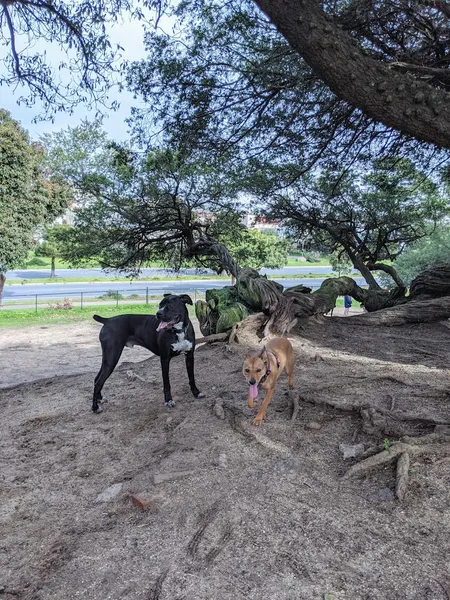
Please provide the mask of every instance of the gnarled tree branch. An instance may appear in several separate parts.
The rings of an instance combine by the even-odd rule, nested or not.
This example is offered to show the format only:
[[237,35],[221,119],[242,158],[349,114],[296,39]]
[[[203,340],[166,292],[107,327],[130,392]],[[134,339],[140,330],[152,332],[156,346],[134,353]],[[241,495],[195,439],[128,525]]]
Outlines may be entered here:
[[361,110],[371,118],[417,139],[441,147],[450,148],[450,93],[436,89],[424,82],[412,79],[406,75],[394,71],[386,64],[377,61],[367,55],[362,48],[327,15],[316,0],[253,0],[265,12],[280,32],[338,97]]

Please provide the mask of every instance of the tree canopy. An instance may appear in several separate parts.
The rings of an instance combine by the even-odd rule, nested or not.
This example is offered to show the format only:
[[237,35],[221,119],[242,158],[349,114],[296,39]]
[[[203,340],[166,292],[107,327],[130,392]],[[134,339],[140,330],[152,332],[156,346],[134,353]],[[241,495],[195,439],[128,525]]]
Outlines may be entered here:
[[6,0],[0,2],[0,44],[5,49],[0,57],[3,67],[0,73],[0,85],[17,86],[22,92],[18,102],[32,107],[38,98],[44,106],[44,114],[34,116],[50,116],[59,111],[71,112],[76,104],[89,102],[101,105],[108,101],[108,92],[114,83],[119,84],[121,46],[111,44],[109,26],[119,21],[123,15],[139,19],[144,17],[143,9],[150,8],[159,2],[128,0],[82,0],[75,2],[64,0]]
[[[104,100],[116,72],[118,48],[113,48],[108,35],[108,26],[127,14],[147,24],[146,40],[153,66],[144,62],[136,65],[130,77],[131,86],[146,96],[155,98],[149,84],[158,84],[161,91],[172,91],[174,82],[178,80],[179,89],[172,99],[171,107],[176,115],[179,102],[183,102],[202,124],[214,128],[222,104],[227,108],[227,131],[219,130],[216,141],[224,143],[243,141],[256,123],[265,133],[259,136],[254,148],[295,147],[295,136],[304,128],[305,144],[312,145],[306,160],[325,152],[333,143],[371,153],[375,146],[416,147],[414,139],[442,148],[450,148],[449,68],[446,50],[450,35],[450,11],[445,2],[434,0],[379,2],[368,0],[349,0],[319,4],[314,0],[284,0],[231,0],[225,3],[214,0],[83,0],[79,2],[35,0],[11,0],[0,4],[1,40],[6,49],[2,82],[27,87],[20,101],[32,104],[38,96],[49,110],[70,110],[77,102],[91,99]],[[158,25],[162,16],[169,16],[174,24],[175,36],[167,36]],[[57,44],[66,54],[61,60],[46,52],[42,42]]]
[[[274,28],[255,6],[258,2],[234,0],[225,4],[212,0],[171,2],[174,17],[183,26],[173,36],[157,30],[146,35],[148,59],[132,65],[128,79],[130,87],[148,106],[135,111],[134,122],[143,142],[148,139],[150,124],[159,131],[161,124],[168,139],[185,139],[217,152],[229,152],[237,172],[242,172],[242,161],[250,176],[264,176],[269,191],[288,185],[318,164],[344,169],[358,162],[363,167],[377,155],[402,156],[435,167],[447,159],[447,154],[420,142],[421,136],[405,135],[403,125],[386,127],[381,118],[376,119],[348,96],[354,91],[353,59],[340,66],[350,74],[339,76],[346,93],[345,99],[330,89],[324,80]],[[430,44],[427,35],[416,22],[425,10],[432,22],[437,12],[416,4],[409,11],[398,6],[391,11],[381,10],[376,13],[361,0],[357,0],[362,24],[378,19],[378,26],[372,61],[379,60],[381,69],[385,56],[374,51],[376,45],[390,44],[392,57],[401,51],[411,47],[411,61],[422,59],[421,45]],[[328,34],[314,32],[312,53],[322,54],[324,43],[332,57],[331,69],[340,63],[331,45],[335,30],[339,31],[334,43],[340,44],[343,33],[342,21],[351,9],[351,2],[326,4]],[[306,8],[295,2],[291,12],[288,3],[273,3],[295,29],[296,21],[312,22],[311,30],[315,30],[315,16],[309,14],[303,19],[301,15]],[[345,37],[354,36],[353,54],[358,53],[358,35],[369,56],[372,44],[359,32],[347,27]],[[424,108],[410,93],[407,110],[408,119],[416,121],[415,112]],[[409,89],[415,80],[401,72],[392,72]],[[395,104],[396,97],[385,93],[377,103]],[[446,27],[444,23],[436,35],[445,38]],[[322,9],[314,2],[316,13],[323,16]],[[428,120],[434,124],[440,119],[435,115]],[[375,94],[371,84],[369,88],[372,100]],[[406,13],[399,27],[401,11]],[[390,28],[383,39],[383,27]],[[438,93],[437,84],[429,89]]]
[[[135,273],[149,261],[163,261],[175,268],[181,267],[186,260],[194,259],[203,266],[202,256],[208,256],[207,265],[219,270],[229,270],[229,256],[218,256],[214,245],[222,234],[229,239],[240,235],[239,214],[235,204],[236,194],[224,170],[210,164],[202,154],[164,148],[153,148],[144,153],[133,152],[129,149],[107,141],[98,124],[93,125],[85,122],[78,128],[45,137],[49,165],[52,171],[72,181],[83,208],[76,211],[76,226],[69,234],[67,246],[64,251],[65,257],[75,265],[94,256],[106,267]],[[214,212],[215,219],[208,218]]]

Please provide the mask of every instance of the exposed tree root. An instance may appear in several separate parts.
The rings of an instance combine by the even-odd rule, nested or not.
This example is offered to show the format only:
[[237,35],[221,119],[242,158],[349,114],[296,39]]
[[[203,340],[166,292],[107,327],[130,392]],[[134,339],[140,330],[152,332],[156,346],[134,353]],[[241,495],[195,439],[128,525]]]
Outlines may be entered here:
[[229,420],[228,418],[229,423],[233,430],[240,434],[248,441],[253,441],[256,439],[254,434],[248,432],[242,423],[244,419],[247,419],[246,415],[239,409],[230,404],[224,401],[222,407],[228,412]]
[[402,436],[415,433],[414,430],[405,428],[402,424],[404,422],[422,426],[422,427],[431,428],[437,425],[450,425],[450,421],[442,419],[416,415],[410,415],[396,412],[367,404],[363,404],[341,403],[330,400],[302,396],[299,398],[305,402],[315,405],[324,406],[328,406],[336,410],[353,413],[358,415],[362,418],[363,424],[362,430],[371,435],[389,435]]
[[397,461],[396,484],[396,495],[399,500],[403,501],[405,495],[408,487],[409,475],[410,460],[410,456],[409,452],[403,452],[399,457]]
[[247,416],[239,409],[223,401],[223,407],[228,411],[230,416],[229,421],[230,425],[236,432],[240,434],[248,441],[254,441],[256,442],[265,448],[279,453],[285,455],[291,455],[291,451],[287,447],[280,443],[272,440],[260,432],[258,428],[254,428],[254,431],[250,432],[246,429],[248,421]]
[[409,468],[411,456],[416,457],[425,454],[450,455],[450,440],[449,436],[433,433],[417,438],[413,438],[406,436],[402,438],[398,442],[394,442],[390,448],[376,454],[354,465],[344,474],[343,479],[347,479],[356,476],[363,476],[380,466],[385,465],[397,459],[396,488],[396,496],[401,501],[403,500],[408,487],[409,475]]
[[298,413],[300,409],[299,402],[299,398],[297,394],[292,391],[294,390],[289,390],[288,395],[288,397],[293,408],[291,418],[291,422],[293,422],[296,420]]
[[205,344],[220,342],[226,342],[230,335],[229,331],[224,333],[210,335],[199,338],[196,341],[196,345],[207,343]]

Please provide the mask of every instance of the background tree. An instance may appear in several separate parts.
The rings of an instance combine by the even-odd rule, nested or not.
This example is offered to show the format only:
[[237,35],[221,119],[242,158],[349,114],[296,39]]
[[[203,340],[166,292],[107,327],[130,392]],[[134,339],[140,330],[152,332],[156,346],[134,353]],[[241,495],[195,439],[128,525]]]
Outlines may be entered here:
[[43,240],[36,249],[35,252],[36,256],[43,256],[51,258],[51,269],[50,278],[56,278],[56,258],[60,257],[62,254],[64,246],[64,241],[67,237],[70,229],[68,225],[55,225],[51,226],[46,226],[44,233]]
[[[438,227],[428,235],[416,242],[406,247],[405,251],[395,260],[395,269],[406,285],[410,285],[413,279],[417,277],[424,270],[448,264],[450,257],[450,227],[443,225]],[[388,278],[382,278],[383,285],[392,286],[392,281]]]
[[232,255],[241,267],[251,267],[258,270],[263,267],[275,269],[287,265],[290,244],[288,240],[280,237],[277,233],[262,232],[255,229],[243,229],[240,239],[231,239],[227,244],[225,240],[221,239],[229,249]]
[[16,267],[26,259],[29,249],[33,246],[36,229],[39,225],[50,222],[66,208],[71,197],[68,186],[57,177],[45,178],[43,166],[43,151],[41,146],[30,143],[27,133],[10,116],[6,111],[0,110],[0,305],[7,271]]
[[356,269],[360,271],[371,289],[377,291],[381,289],[373,275],[373,271],[383,271],[391,276],[398,288],[405,290],[404,284],[392,266],[382,261],[391,261],[401,254],[406,245],[429,234],[430,228],[446,215],[450,209],[447,199],[440,193],[438,186],[406,160],[375,160],[370,171],[364,174],[349,173],[345,178],[327,171],[317,178],[310,177],[294,185],[279,197],[273,208],[273,214],[285,219],[286,223],[293,229],[296,236],[309,235],[323,251],[344,253]]
[[345,254],[345,250],[341,246],[341,248],[335,250],[329,255],[329,259],[333,272],[337,273],[339,277],[342,275],[348,275],[353,272],[354,268],[351,262]]

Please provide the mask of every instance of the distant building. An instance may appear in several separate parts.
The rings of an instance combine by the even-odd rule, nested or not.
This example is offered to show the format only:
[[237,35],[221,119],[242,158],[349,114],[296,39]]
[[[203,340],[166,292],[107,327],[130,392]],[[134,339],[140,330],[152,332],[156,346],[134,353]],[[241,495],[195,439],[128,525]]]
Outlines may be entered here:
[[242,223],[245,227],[249,228],[253,228],[262,232],[274,232],[280,234],[282,233],[282,226],[281,222],[274,220],[270,220],[263,216],[259,216],[251,213],[245,213],[242,218]]

